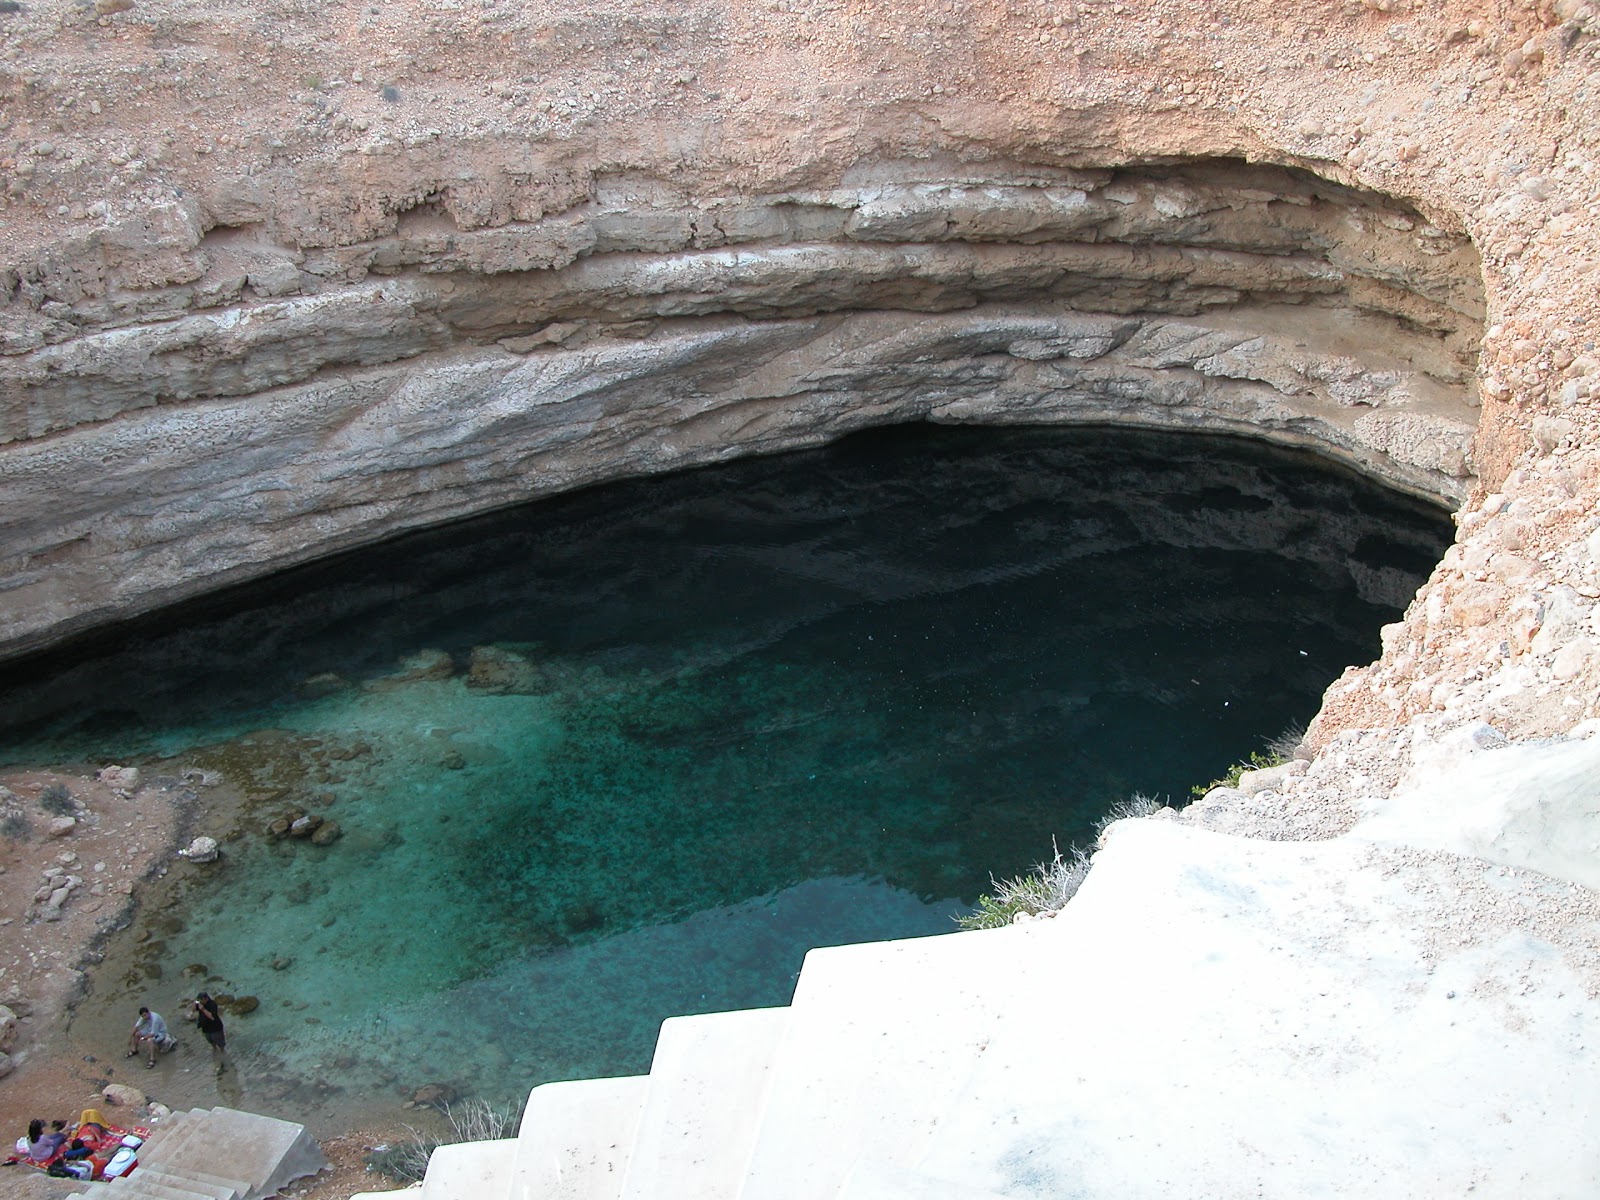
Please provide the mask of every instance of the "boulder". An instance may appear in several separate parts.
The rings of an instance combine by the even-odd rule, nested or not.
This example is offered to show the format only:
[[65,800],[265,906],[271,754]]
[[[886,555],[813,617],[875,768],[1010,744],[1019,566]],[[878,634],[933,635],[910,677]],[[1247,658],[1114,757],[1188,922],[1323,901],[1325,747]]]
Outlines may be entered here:
[[105,1086],[101,1094],[104,1101],[108,1104],[114,1106],[138,1107],[146,1104],[146,1096],[138,1089],[127,1084],[112,1083]]
[[288,830],[289,836],[296,838],[310,838],[323,823],[323,818],[315,814],[305,814],[292,821]]
[[342,829],[336,821],[325,821],[315,830],[310,839],[313,844],[321,846],[330,845],[342,836]]
[[49,836],[58,838],[72,834],[77,826],[76,818],[68,816],[59,816],[51,819],[48,829]]
[[0,1079],[14,1071],[15,1063],[10,1054],[6,1053],[0,1053]]
[[139,787],[141,775],[138,768],[110,765],[98,772],[96,779],[118,790],[131,791]]
[[1276,766],[1242,772],[1237,785],[1237,790],[1249,797],[1269,790],[1277,790],[1289,779],[1304,774],[1310,765],[1302,760],[1294,759]]
[[179,856],[188,858],[191,862],[200,863],[207,863],[216,861],[220,855],[220,848],[216,839],[206,836],[200,836],[193,839],[189,846],[179,851]]
[[460,1090],[450,1083],[430,1083],[418,1089],[413,1095],[411,1103],[419,1107],[440,1107],[453,1103],[460,1098]]
[[19,1018],[17,1013],[8,1006],[0,1005],[0,1052],[9,1051],[15,1044],[19,1028]]

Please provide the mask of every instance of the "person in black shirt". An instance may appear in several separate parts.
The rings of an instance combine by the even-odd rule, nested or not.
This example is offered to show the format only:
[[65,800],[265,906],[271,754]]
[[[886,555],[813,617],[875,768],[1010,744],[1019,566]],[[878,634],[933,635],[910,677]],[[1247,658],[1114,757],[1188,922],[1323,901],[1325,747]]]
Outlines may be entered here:
[[199,1030],[211,1046],[215,1075],[220,1076],[229,1068],[224,1028],[216,1002],[206,992],[199,992],[192,1005]]

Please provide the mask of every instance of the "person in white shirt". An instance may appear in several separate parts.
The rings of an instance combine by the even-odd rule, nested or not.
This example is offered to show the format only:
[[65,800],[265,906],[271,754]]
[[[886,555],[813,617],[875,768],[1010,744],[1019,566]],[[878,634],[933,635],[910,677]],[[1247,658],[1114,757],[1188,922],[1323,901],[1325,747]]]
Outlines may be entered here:
[[147,1069],[154,1069],[157,1053],[168,1048],[173,1039],[163,1018],[146,1007],[140,1006],[139,1015],[130,1035],[129,1049],[125,1057],[135,1057],[143,1048],[148,1052]]

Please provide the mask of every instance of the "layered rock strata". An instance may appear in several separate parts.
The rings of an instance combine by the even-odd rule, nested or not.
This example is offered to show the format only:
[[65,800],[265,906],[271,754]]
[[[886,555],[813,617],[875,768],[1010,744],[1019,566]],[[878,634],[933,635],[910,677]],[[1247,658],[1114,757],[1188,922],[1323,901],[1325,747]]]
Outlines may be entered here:
[[1211,429],[1316,446],[1411,491],[1456,501],[1466,494],[1477,399],[1471,359],[1483,308],[1474,249],[1402,205],[1297,173],[1230,162],[1119,170],[941,172],[901,163],[898,181],[804,193],[707,200],[596,179],[586,200],[539,220],[460,231],[443,211],[399,214],[390,235],[321,251],[274,245],[174,208],[168,273],[194,280],[153,287],[146,270],[106,252],[132,236],[113,221],[15,296],[0,373],[0,434],[8,484],[5,646],[20,649],[76,628],[403,530],[603,479],[812,444],[867,425],[906,421],[1130,424]]

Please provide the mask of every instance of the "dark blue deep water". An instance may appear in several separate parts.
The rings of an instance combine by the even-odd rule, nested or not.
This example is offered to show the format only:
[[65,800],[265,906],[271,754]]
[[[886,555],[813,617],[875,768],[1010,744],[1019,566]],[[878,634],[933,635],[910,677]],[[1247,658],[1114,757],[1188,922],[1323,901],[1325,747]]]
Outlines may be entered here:
[[[191,605],[0,672],[0,762],[138,763],[181,796],[184,769],[214,771],[243,806],[204,805],[196,829],[232,837],[218,867],[178,871],[150,891],[135,925],[157,936],[112,943],[77,1022],[101,1039],[140,1001],[170,1009],[197,988],[261,998],[261,1008],[231,1025],[242,1068],[225,1101],[300,1116],[337,1113],[438,1078],[499,1101],[550,1078],[646,1070],[658,1021],[671,1014],[786,1002],[808,946],[946,931],[989,881],[1088,839],[1108,806],[1136,791],[1178,798],[1316,710],[1321,692],[1348,664],[1364,662],[1449,541],[1444,514],[1302,456],[1244,442],[1170,434],[908,428],[863,434],[827,449],[598,488],[399,540]],[[329,848],[267,839],[261,827],[292,806],[337,818],[346,835]]]

